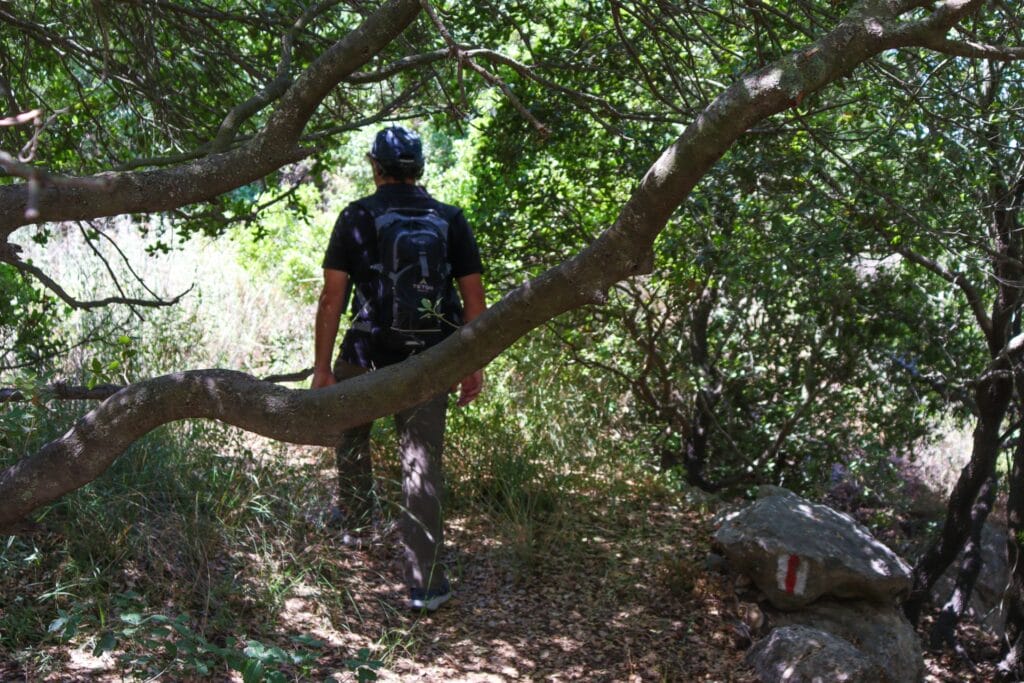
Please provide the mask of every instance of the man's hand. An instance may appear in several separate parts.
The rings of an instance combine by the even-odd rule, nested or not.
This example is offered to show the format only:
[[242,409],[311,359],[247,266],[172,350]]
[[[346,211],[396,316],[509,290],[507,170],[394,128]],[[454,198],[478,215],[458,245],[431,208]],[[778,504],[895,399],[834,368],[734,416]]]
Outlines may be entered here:
[[332,371],[324,369],[314,369],[314,371],[311,383],[311,389],[318,389],[335,384],[337,381]]
[[337,383],[330,369],[345,297],[345,293],[348,285],[348,274],[343,271],[324,269],[324,284],[320,297],[316,314],[314,338],[314,372],[310,389],[318,389]]
[[484,378],[483,369],[477,371],[465,378],[460,383],[460,395],[457,404],[460,407],[466,406],[478,397],[483,388],[484,382]]
[[[478,272],[457,278],[457,284],[464,306],[463,316],[466,323],[470,323],[486,310],[486,299],[481,276]],[[469,404],[478,396],[483,388],[484,382],[483,368],[468,376],[461,381],[460,395],[457,405],[461,407]]]

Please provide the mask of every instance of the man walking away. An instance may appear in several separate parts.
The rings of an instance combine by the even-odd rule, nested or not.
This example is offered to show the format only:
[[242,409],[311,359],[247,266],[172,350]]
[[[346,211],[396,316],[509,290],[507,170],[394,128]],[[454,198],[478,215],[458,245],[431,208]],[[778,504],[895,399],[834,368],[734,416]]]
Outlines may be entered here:
[[[402,127],[393,125],[378,132],[368,156],[377,191],[346,206],[335,224],[323,261],[324,283],[316,315],[313,390],[404,360],[436,344],[486,309],[481,276],[482,265],[475,239],[460,208],[436,201],[416,181],[423,172],[424,161],[420,136]],[[403,477],[403,505],[400,523],[411,609],[433,611],[452,596],[441,558],[443,550],[443,499],[442,452],[448,396],[446,392],[395,415]],[[335,520],[351,532],[368,525],[373,509],[373,480],[370,453],[371,422],[346,431],[336,449],[339,491]],[[481,369],[460,382],[459,407],[475,399],[484,385]],[[331,366],[340,318],[351,293],[352,324],[342,340],[340,354]]]

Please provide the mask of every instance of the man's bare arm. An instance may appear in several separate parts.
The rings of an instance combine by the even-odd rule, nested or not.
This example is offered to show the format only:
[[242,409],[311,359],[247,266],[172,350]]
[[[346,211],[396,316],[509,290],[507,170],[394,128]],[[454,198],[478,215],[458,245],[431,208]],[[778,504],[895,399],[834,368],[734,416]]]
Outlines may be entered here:
[[[481,274],[477,273],[458,278],[457,284],[463,303],[465,323],[469,323],[486,310],[486,302]],[[458,406],[465,406],[474,400],[480,393],[483,387],[483,368],[461,380]]]
[[348,273],[338,270],[324,269],[324,283],[318,305],[315,324],[314,369],[311,388],[316,389],[336,383],[332,370],[333,357],[339,326],[340,317],[343,312],[345,294],[348,283]]

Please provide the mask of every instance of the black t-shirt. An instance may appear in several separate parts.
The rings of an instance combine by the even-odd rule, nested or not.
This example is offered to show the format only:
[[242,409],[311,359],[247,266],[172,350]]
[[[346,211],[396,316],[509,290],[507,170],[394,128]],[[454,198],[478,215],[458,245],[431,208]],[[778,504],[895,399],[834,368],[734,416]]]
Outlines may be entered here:
[[[464,276],[482,272],[482,264],[474,236],[461,210],[457,207],[441,203],[431,197],[423,187],[403,183],[393,183],[380,186],[370,200],[377,206],[395,208],[432,209],[448,221],[448,256],[453,281]],[[360,200],[349,204],[341,213],[334,227],[323,261],[323,268],[347,272],[352,284],[368,282],[372,276],[371,267],[379,261],[376,231],[372,217]],[[344,361],[369,368],[381,367],[402,361],[409,353],[381,347],[372,343],[370,333],[350,328],[343,339],[341,356]],[[351,315],[355,317],[360,312],[353,296]],[[455,316],[461,320],[461,309]],[[455,328],[449,328],[446,334],[453,332]]]

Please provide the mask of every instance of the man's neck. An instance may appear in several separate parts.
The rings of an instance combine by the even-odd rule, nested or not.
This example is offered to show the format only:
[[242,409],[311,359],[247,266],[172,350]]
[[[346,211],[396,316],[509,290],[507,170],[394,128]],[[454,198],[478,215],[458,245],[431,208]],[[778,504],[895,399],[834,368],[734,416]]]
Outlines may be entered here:
[[386,185],[416,185],[416,179],[408,179],[400,180],[389,177],[386,178],[376,177],[374,178],[377,188]]

